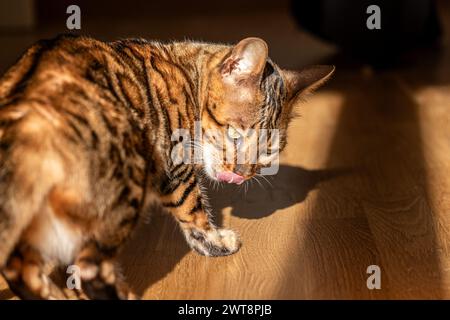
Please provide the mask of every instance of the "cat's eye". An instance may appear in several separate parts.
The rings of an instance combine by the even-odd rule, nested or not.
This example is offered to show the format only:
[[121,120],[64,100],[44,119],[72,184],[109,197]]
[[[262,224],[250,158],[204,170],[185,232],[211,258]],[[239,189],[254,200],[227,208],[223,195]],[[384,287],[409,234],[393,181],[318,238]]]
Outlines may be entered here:
[[227,133],[229,137],[229,138],[234,139],[238,139],[242,136],[241,135],[234,127],[230,126],[229,125]]

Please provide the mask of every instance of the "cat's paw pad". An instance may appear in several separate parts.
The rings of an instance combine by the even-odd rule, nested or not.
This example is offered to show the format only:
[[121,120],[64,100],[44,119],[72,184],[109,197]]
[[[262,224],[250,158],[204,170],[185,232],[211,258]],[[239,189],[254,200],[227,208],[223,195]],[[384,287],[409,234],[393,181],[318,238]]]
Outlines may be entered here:
[[200,254],[213,257],[224,256],[230,255],[238,251],[241,245],[238,235],[234,231],[227,229],[213,229],[206,231],[190,230],[188,236],[188,241],[191,247]]

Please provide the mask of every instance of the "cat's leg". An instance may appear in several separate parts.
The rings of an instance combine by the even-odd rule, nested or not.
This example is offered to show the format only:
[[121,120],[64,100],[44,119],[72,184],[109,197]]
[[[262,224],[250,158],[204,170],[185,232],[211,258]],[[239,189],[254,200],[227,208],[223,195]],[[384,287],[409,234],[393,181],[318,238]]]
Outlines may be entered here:
[[74,264],[80,268],[80,277],[83,292],[91,299],[101,300],[112,299],[135,299],[137,298],[129,289],[118,268],[116,260],[117,248],[103,248],[96,241],[90,241],[79,253]]
[[180,184],[170,193],[162,197],[164,208],[171,212],[179,224],[190,247],[199,253],[206,256],[224,256],[232,254],[238,251],[241,243],[237,234],[233,231],[228,229],[215,227],[211,221],[208,211],[205,197],[203,195],[194,175],[191,175],[190,179],[186,179],[186,183]]
[[11,290],[22,299],[66,299],[66,297],[62,290],[56,286],[44,271],[45,262],[39,251],[28,245],[20,245],[10,256],[6,265],[2,270],[2,274],[8,283]]

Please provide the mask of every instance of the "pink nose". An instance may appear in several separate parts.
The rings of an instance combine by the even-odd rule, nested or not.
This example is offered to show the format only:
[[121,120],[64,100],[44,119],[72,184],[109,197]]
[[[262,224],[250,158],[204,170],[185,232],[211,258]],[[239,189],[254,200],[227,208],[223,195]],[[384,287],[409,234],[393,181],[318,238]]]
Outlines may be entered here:
[[217,174],[217,176],[216,176],[219,181],[230,183],[234,183],[238,185],[242,184],[244,182],[245,178],[239,175],[229,171],[225,171]]

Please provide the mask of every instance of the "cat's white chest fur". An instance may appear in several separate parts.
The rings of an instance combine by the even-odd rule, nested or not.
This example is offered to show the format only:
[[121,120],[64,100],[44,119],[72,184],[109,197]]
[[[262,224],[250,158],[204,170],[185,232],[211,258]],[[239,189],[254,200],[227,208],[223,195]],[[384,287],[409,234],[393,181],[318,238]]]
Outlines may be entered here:
[[56,260],[61,263],[66,265],[72,263],[82,243],[83,237],[81,232],[75,227],[68,225],[68,223],[55,216],[51,210],[47,210],[36,216],[24,234],[24,236],[28,243],[32,243],[34,248],[40,251],[45,260]]

